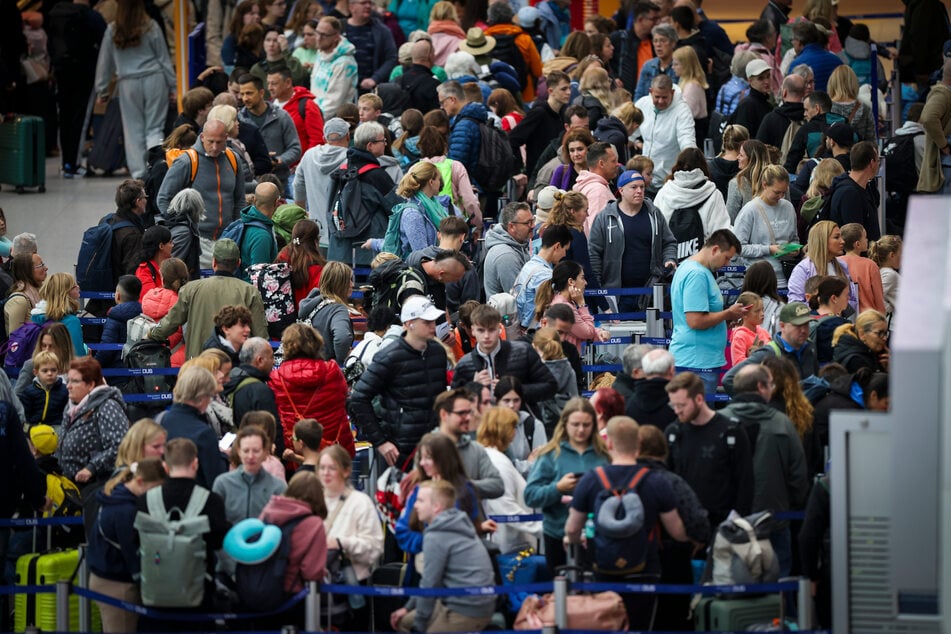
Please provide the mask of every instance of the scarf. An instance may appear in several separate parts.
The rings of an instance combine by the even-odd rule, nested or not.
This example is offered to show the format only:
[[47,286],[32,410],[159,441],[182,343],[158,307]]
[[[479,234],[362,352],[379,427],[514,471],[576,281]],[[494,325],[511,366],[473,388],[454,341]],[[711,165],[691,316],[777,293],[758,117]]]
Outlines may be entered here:
[[466,34],[458,24],[450,20],[437,20],[435,21],[431,21],[428,28],[429,34],[444,33],[454,35],[462,39],[466,39]]
[[431,198],[420,191],[414,197],[419,204],[421,209],[431,224],[438,229],[440,223],[442,219],[448,216],[448,210],[435,199]]

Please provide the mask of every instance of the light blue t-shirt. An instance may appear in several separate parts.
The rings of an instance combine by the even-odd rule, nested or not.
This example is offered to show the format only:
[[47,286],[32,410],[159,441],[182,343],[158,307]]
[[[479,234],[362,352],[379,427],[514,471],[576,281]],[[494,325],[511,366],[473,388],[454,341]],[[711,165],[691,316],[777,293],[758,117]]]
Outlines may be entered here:
[[723,301],[721,293],[711,272],[708,268],[693,260],[687,259],[678,267],[671,285],[671,300],[674,326],[671,343],[669,349],[674,356],[677,366],[704,369],[721,368],[726,362],[724,351],[727,340],[727,327],[725,321],[705,330],[693,330],[687,324],[685,312],[717,312],[723,310]]

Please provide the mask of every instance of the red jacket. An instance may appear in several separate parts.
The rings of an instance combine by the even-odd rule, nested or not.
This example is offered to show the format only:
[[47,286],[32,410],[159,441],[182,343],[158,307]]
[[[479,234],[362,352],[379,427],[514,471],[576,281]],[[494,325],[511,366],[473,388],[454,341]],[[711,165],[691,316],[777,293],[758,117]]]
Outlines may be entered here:
[[[146,293],[154,288],[163,288],[163,281],[159,270],[159,266],[153,259],[152,261],[140,263],[135,272],[136,277],[142,282],[142,287],[140,293],[140,297],[144,297]],[[151,269],[148,264],[152,265]],[[153,277],[153,269],[155,273]]]
[[326,531],[322,519],[314,514],[310,506],[303,501],[275,494],[262,511],[259,519],[267,523],[281,526],[298,517],[305,517],[294,529],[291,535],[291,543],[284,581],[284,591],[291,593],[296,593],[303,589],[303,581],[323,581],[326,563],[327,546]]
[[286,447],[291,447],[293,427],[300,418],[314,418],[323,426],[322,448],[337,442],[353,456],[355,452],[353,437],[345,409],[347,386],[341,370],[334,361],[299,358],[283,362],[270,376],[269,385],[274,393],[284,434]]
[[[324,122],[321,111],[314,100],[314,96],[308,89],[295,85],[293,95],[283,107],[291,117],[294,122],[299,138],[303,152],[312,147],[326,143],[323,133]],[[299,101],[306,100],[304,109],[305,117],[301,118],[301,111]]]
[[[143,314],[156,321],[160,321],[178,301],[178,294],[174,291],[160,286],[143,293],[140,297]],[[181,345],[183,340],[183,328],[178,328],[169,338],[169,345],[173,351],[171,362],[171,367],[181,367],[185,360],[185,346]]]
[[[308,284],[304,287],[293,289],[295,306],[299,307],[302,300],[305,299],[312,289],[318,288],[323,266],[316,264],[311,264],[308,269],[309,279]],[[279,252],[276,262],[290,262],[287,252],[287,246]]]

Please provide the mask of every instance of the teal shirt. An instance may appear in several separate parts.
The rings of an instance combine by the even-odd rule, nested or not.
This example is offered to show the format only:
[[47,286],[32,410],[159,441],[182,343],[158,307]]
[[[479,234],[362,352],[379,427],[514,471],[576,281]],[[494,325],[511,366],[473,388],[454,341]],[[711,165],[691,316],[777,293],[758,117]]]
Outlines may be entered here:
[[562,493],[555,488],[559,480],[566,474],[586,472],[597,467],[609,464],[608,456],[597,454],[591,445],[580,454],[566,441],[562,441],[560,445],[561,452],[557,454],[553,451],[544,454],[537,459],[530,472],[524,494],[525,503],[532,508],[542,509],[543,517],[543,531],[545,535],[555,538],[563,538],[570,505],[562,503]]
[[679,367],[706,369],[721,368],[726,362],[724,353],[727,340],[727,327],[725,322],[721,322],[714,326],[705,330],[694,330],[687,325],[685,312],[718,312],[723,310],[723,297],[710,270],[694,260],[688,259],[681,263],[674,276],[670,291],[674,327],[670,347]]

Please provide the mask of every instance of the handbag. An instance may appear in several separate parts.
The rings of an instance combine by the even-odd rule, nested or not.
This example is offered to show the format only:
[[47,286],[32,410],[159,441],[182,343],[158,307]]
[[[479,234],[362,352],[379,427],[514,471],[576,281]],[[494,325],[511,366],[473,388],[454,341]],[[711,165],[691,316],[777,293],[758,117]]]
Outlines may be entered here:
[[[624,631],[628,630],[628,617],[621,597],[618,593],[609,591],[587,595],[571,595],[567,597],[568,630]],[[538,630],[555,625],[555,608],[554,595],[550,593],[542,596],[532,595],[525,598],[514,622],[514,630]]]
[[24,73],[27,84],[32,84],[48,80],[49,76],[49,67],[48,62],[41,58],[40,59],[30,56],[25,56],[20,58],[21,67]]
[[[783,274],[788,281],[793,271],[801,259],[802,255],[801,250],[777,258],[782,268]],[[763,220],[770,235],[770,244],[777,244],[773,229],[758,198],[756,204],[757,211]]]

